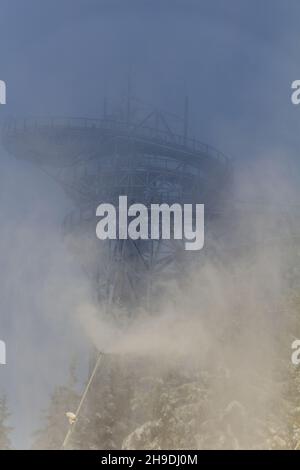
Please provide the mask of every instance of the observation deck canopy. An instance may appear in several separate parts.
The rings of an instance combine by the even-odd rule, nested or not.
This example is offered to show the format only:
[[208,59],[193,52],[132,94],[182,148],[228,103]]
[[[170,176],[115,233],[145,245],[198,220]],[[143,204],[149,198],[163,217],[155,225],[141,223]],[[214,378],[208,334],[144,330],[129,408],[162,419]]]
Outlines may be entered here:
[[116,141],[123,146],[124,152],[130,151],[133,147],[143,153],[151,155],[160,155],[188,163],[197,166],[206,166],[224,171],[230,163],[229,159],[224,154],[213,147],[197,140],[175,133],[165,124],[164,129],[147,126],[147,119],[135,124],[108,118],[99,119],[87,118],[79,118],[47,117],[41,118],[9,119],[1,127],[2,141],[7,151],[18,158],[28,160],[43,166],[65,167],[74,164],[83,157],[95,157],[114,153]]

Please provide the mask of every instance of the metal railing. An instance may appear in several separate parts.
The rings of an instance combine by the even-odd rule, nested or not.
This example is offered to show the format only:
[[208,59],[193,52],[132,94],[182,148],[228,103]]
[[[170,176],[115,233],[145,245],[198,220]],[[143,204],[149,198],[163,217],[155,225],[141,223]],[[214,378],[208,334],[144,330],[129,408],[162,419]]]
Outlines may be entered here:
[[224,154],[212,146],[202,142],[194,138],[186,138],[182,135],[142,125],[134,124],[128,124],[127,122],[110,119],[83,118],[81,117],[33,117],[31,118],[15,118],[4,121],[1,126],[4,133],[13,133],[18,131],[22,131],[30,129],[58,128],[65,129],[98,129],[106,132],[110,132],[130,137],[151,140],[158,143],[171,146],[197,154],[203,154],[225,163],[229,162],[229,158]]

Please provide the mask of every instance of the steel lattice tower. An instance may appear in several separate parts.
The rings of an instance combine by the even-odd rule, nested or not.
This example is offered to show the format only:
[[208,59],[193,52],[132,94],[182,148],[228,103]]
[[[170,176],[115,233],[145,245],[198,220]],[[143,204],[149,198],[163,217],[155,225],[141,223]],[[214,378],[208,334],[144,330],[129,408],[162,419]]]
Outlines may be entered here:
[[129,204],[139,202],[148,206],[152,203],[205,203],[206,227],[220,215],[225,193],[231,182],[232,168],[228,158],[212,147],[188,137],[187,120],[187,102],[182,134],[173,132],[163,112],[154,111],[139,119],[131,117],[130,101],[128,100],[126,117],[107,116],[106,106],[103,119],[67,118],[16,119],[6,123],[2,130],[3,143],[6,149],[17,158],[29,160],[39,166],[59,182],[74,203],[74,210],[66,216],[63,226],[66,237],[70,239],[94,285],[100,302],[130,309],[141,306],[155,309],[155,302],[163,288],[163,283],[173,279],[182,280],[189,261],[196,256],[184,251],[182,242],[177,240],[131,240],[99,241],[96,237],[96,207],[102,202],[109,202],[117,205],[119,195],[127,195]]

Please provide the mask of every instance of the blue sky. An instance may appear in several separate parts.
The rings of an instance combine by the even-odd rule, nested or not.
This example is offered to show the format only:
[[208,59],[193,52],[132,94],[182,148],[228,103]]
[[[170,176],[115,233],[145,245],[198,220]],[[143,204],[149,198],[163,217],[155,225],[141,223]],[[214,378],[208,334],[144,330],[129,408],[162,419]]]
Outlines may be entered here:
[[112,100],[125,90],[129,66],[137,95],[145,100],[178,112],[182,107],[183,94],[189,93],[192,103],[191,110],[195,130],[201,138],[220,143],[226,152],[237,155],[248,151],[232,141],[232,132],[249,145],[249,151],[266,148],[276,139],[282,144],[295,139],[294,133],[297,127],[297,110],[289,106],[290,82],[298,75],[298,26],[299,6],[296,1],[259,0],[165,1],[123,1],[79,0],[47,1],[29,0],[25,2],[1,0],[0,41],[1,72],[8,85],[8,104],[2,114],[61,114],[98,116],[105,94]]

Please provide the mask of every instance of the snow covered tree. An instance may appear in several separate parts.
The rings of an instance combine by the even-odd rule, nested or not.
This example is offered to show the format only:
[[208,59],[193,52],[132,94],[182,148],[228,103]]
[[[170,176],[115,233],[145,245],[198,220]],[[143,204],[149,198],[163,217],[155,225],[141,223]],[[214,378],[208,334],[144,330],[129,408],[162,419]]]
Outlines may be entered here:
[[128,409],[129,395],[131,391],[131,385],[128,381],[120,358],[116,358],[112,356],[105,356],[102,362],[91,386],[79,416],[76,428],[70,440],[70,448],[79,449],[120,449],[124,434],[128,433],[128,420],[129,422]]
[[74,362],[71,363],[69,377],[67,384],[55,387],[50,399],[49,407],[45,412],[44,420],[45,424],[43,428],[35,432],[35,439],[32,448],[35,450],[39,449],[44,450],[51,450],[60,449],[69,427],[69,423],[65,412],[75,412],[79,402],[80,397],[75,388],[76,388],[77,378],[75,373],[76,369]]

